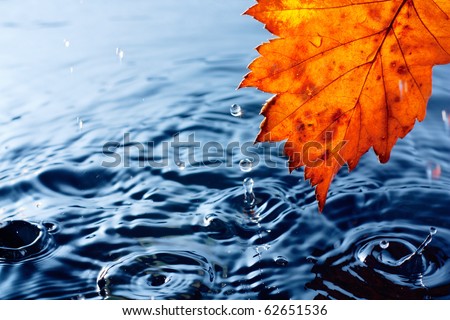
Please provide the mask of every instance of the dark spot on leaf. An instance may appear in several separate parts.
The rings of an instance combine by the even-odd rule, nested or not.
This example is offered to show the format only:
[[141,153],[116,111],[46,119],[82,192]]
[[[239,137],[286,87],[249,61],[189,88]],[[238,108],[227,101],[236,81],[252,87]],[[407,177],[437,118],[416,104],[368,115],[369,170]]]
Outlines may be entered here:
[[336,121],[341,117],[343,113],[341,109],[337,109],[332,116],[332,120],[335,122]]
[[397,73],[402,75],[407,74],[408,71],[405,65],[402,65],[398,67],[397,72]]
[[394,101],[398,103],[399,101],[400,103],[401,99],[399,96],[396,96],[394,100]]

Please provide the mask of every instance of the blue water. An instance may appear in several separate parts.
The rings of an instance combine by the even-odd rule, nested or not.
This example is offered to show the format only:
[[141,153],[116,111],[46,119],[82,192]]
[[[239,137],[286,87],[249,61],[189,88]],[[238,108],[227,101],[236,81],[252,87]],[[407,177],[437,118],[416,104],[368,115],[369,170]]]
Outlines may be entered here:
[[[247,0],[213,1],[200,0],[132,1],[71,0],[67,1],[0,1],[0,109],[1,132],[0,137],[0,229],[40,226],[30,235],[45,235],[45,243],[30,250],[18,249],[18,255],[0,258],[0,299],[329,299],[450,299],[450,135],[441,111],[450,115],[450,66],[435,67],[433,93],[426,120],[395,146],[389,163],[380,165],[372,151],[363,157],[357,169],[349,175],[344,168],[333,181],[324,213],[319,215],[312,190],[299,171],[289,174],[281,145],[251,146],[262,118],[258,113],[263,102],[271,96],[251,89],[235,91],[250,61],[258,55],[253,48],[272,36],[257,22],[240,14],[254,2]],[[398,268],[390,263],[410,254],[425,240],[432,225],[438,230],[422,254]],[[250,177],[254,180],[254,205],[244,199],[243,179]],[[242,172],[238,162],[247,157],[256,158],[252,171]],[[230,105],[239,104],[244,112],[241,117],[230,116]],[[169,145],[177,139],[185,144],[177,151]],[[378,243],[384,240],[391,244],[383,252]],[[115,155],[121,155],[121,164],[113,165]],[[32,224],[9,224],[14,219]],[[9,241],[0,234],[4,248]],[[229,149],[237,144],[245,149]]]

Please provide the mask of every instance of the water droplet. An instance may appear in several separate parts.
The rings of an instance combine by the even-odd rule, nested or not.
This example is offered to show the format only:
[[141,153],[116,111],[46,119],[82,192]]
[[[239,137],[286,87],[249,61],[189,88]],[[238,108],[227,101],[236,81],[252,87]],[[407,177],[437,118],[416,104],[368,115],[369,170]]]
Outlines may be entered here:
[[318,262],[318,259],[317,258],[312,256],[308,256],[306,259],[307,262],[310,263],[314,263],[314,264]]
[[445,111],[447,110],[442,110],[442,121],[443,119],[445,129],[448,134],[450,131],[450,115]]
[[82,130],[83,128],[83,122],[78,116],[77,119],[76,119],[79,130]]
[[186,166],[184,162],[177,162],[176,164],[180,171],[181,171],[185,170]]
[[442,170],[440,164],[437,163],[433,161],[427,161],[426,166],[426,171],[427,179],[430,181],[434,180],[438,180],[440,178]]
[[213,220],[217,218],[217,215],[215,213],[211,213],[204,216],[204,224],[205,226],[209,226]]
[[230,108],[230,112],[232,116],[237,117],[241,117],[243,113],[241,106],[237,104],[233,104]]
[[251,210],[254,208],[256,200],[253,191],[254,182],[252,178],[247,177],[243,182],[244,190],[244,209],[247,210]]
[[252,178],[245,178],[243,182],[244,190],[245,188],[245,193],[253,193],[253,190],[254,182]]
[[64,39],[63,42],[65,47],[68,48],[70,45],[70,41],[66,39]]
[[425,249],[428,244],[432,241],[433,237],[437,232],[437,228],[433,227],[430,227],[428,236],[426,238],[422,243],[417,249],[415,253],[413,254],[422,254],[422,253]]
[[48,232],[53,232],[57,230],[57,225],[51,222],[46,222],[44,224],[43,222],[43,226],[47,229]]
[[69,70],[71,74],[72,73],[74,72],[74,67],[73,66],[71,67],[70,68]]
[[250,159],[246,158],[247,159],[243,159],[239,162],[240,170],[244,172],[249,172],[251,171],[253,167],[253,163]]
[[116,48],[116,57],[117,55],[120,61],[121,63],[124,57],[124,51],[122,49],[118,48]]
[[379,244],[380,248],[383,249],[387,249],[389,246],[389,242],[385,240],[381,240]]
[[277,258],[276,256],[275,262],[277,265],[282,266],[284,267],[288,265],[288,262],[286,258],[282,256],[278,256]]

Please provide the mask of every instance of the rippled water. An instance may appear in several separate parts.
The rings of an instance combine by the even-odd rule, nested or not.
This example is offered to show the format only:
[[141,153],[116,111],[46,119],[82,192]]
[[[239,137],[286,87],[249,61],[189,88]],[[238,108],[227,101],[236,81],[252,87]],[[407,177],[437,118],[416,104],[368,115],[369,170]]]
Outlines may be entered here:
[[[358,168],[350,174],[343,169],[334,181],[324,213],[318,214],[313,192],[299,171],[289,175],[279,146],[250,146],[259,128],[259,108],[268,95],[251,90],[235,90],[256,52],[252,48],[271,37],[258,22],[240,15],[253,1],[225,1],[108,1],[81,0],[61,1],[0,1],[0,47],[1,154],[0,167],[1,222],[0,227],[0,299],[272,299],[355,298],[382,299],[450,299],[450,164],[450,139],[448,113],[450,116],[449,67],[435,67],[434,90],[426,120],[394,148],[390,162],[380,166],[372,152],[363,157]],[[427,237],[431,226],[438,230],[424,251],[400,266],[394,264],[414,252]],[[210,143],[247,145],[244,154],[238,148],[217,153]],[[173,148],[163,146],[178,139],[185,143],[178,160]],[[113,166],[113,151],[122,154],[128,149],[130,154],[119,166]],[[244,190],[243,179],[254,179],[253,190]],[[212,155],[204,162],[204,145],[211,146]],[[232,116],[229,108],[236,103],[242,108]],[[148,152],[139,154],[140,143]]]

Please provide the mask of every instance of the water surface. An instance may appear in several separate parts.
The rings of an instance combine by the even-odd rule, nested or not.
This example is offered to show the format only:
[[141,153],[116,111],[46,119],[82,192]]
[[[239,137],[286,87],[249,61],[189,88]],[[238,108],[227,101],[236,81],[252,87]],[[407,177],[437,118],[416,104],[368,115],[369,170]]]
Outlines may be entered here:
[[[371,151],[350,175],[343,169],[333,182],[324,214],[318,214],[313,192],[300,171],[288,174],[280,146],[251,146],[261,120],[259,109],[269,96],[251,89],[235,91],[249,63],[257,54],[254,47],[271,37],[256,21],[240,15],[253,1],[215,1],[114,1],[74,0],[65,2],[24,0],[19,3],[8,0],[0,2],[0,47],[0,119],[1,125],[0,196],[1,221],[21,220],[43,225],[48,243],[24,258],[0,260],[0,299],[297,299],[332,298],[450,299],[449,255],[450,251],[450,164],[450,136],[441,111],[450,113],[449,66],[434,68],[434,89],[426,120],[395,146],[389,163],[381,166]],[[427,236],[431,225],[439,230],[421,256],[403,268],[391,268],[385,260],[377,260],[381,240],[390,242],[383,255],[394,261],[413,252]],[[247,205],[242,184],[245,177],[254,179],[254,203]],[[249,157],[258,158],[250,170],[239,168],[240,161]],[[117,166],[111,165],[113,152],[130,154]],[[231,104],[240,104],[243,114],[235,118],[229,113]],[[177,155],[168,142],[186,142]],[[230,149],[234,143],[247,148]],[[205,160],[205,149],[213,154]]]

